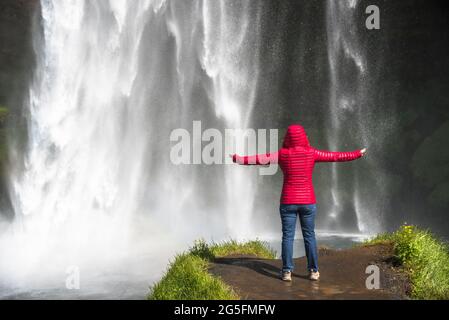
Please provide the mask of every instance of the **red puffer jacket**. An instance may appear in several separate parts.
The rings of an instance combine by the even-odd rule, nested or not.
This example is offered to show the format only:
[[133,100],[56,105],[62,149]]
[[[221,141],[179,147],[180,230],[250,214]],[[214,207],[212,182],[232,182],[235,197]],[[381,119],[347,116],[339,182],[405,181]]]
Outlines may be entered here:
[[233,161],[240,164],[249,165],[272,164],[279,163],[284,175],[283,189],[281,196],[281,204],[315,204],[316,200],[312,180],[313,169],[316,162],[336,162],[351,161],[359,158],[363,155],[360,150],[349,152],[334,152],[317,150],[310,146],[306,133],[303,127],[299,125],[289,126],[281,149],[277,152],[252,156],[243,156],[233,155]]

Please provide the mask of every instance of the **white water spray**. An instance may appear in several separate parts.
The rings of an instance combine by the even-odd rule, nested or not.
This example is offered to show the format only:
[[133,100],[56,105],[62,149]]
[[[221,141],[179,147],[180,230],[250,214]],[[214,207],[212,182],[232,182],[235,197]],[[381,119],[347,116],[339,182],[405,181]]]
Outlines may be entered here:
[[[38,60],[35,80],[30,87],[29,118],[29,145],[26,152],[24,170],[17,169],[11,176],[11,193],[16,217],[14,223],[0,239],[0,286],[17,287],[18,293],[25,286],[42,289],[42,283],[58,288],[63,285],[67,266],[79,266],[85,289],[97,282],[94,292],[98,293],[98,283],[105,286],[111,282],[111,275],[136,276],[143,298],[148,281],[157,279],[174,253],[183,250],[196,238],[251,237],[249,220],[255,189],[252,173],[241,168],[215,168],[215,181],[207,181],[201,177],[198,166],[175,167],[169,160],[170,131],[179,127],[189,127],[194,119],[228,128],[243,128],[249,124],[257,82],[258,20],[251,16],[250,4],[237,5],[226,1],[166,1],[156,0],[124,1],[41,0],[42,42],[36,50]],[[223,200],[214,207],[207,206],[202,199],[211,184],[216,192]],[[121,297],[134,297],[134,292],[124,292]]]
[[[192,129],[193,120],[201,120],[203,128],[244,129],[251,126],[260,77],[261,23],[262,16],[260,3],[251,1],[209,0],[200,1],[128,0],[89,1],[85,0],[41,0],[41,32],[36,30],[37,69],[30,89],[29,114],[29,144],[24,157],[24,166],[17,166],[10,177],[10,190],[16,219],[0,237],[0,293],[15,297],[23,293],[40,297],[47,288],[49,297],[114,297],[125,298],[144,297],[149,283],[159,279],[169,259],[200,237],[218,241],[224,238],[254,238],[261,235],[251,228],[256,217],[253,213],[257,176],[256,169],[236,166],[205,166],[197,165],[175,166],[169,161],[171,131],[178,128]],[[344,113],[357,113],[360,125],[358,132],[366,142],[367,138],[360,106],[367,94],[362,79],[368,70],[357,34],[351,31],[357,1],[328,1],[329,62],[331,69],[330,116],[333,132],[339,131]],[[372,230],[373,223],[364,201],[356,189],[353,196],[360,231]],[[82,292],[67,292],[64,285],[69,266],[79,266]],[[349,64],[356,67],[356,90],[346,90],[343,70]],[[336,191],[341,181],[334,167],[332,193],[337,206],[332,219],[338,221],[341,193]],[[330,134],[330,148],[336,147],[341,138]]]
[[[372,126],[368,102],[372,94],[369,80],[373,72],[369,70],[365,50],[361,42],[365,26],[363,18],[358,15],[359,5],[359,0],[347,0],[339,1],[327,0],[327,16],[328,58],[330,69],[330,80],[329,107],[330,130],[328,134],[329,149],[337,150],[345,146],[341,144],[350,136],[357,137],[363,147],[368,147],[369,154],[369,142],[373,137]],[[382,173],[376,170],[373,158],[368,157],[362,161],[370,162],[371,170],[367,171],[354,170],[355,174],[353,184],[352,201],[357,218],[357,226],[359,231],[366,234],[373,234],[382,230],[380,217],[382,209],[377,202],[377,207],[369,202],[376,198],[383,200],[380,195],[385,193]],[[329,215],[328,223],[340,223],[343,206],[343,198],[348,196],[343,194],[348,192],[342,185],[340,177],[342,169],[339,164],[332,164],[331,193],[334,209]],[[371,192],[361,197],[360,190],[363,184],[366,188],[367,183],[360,179],[371,180],[376,187],[376,197]],[[374,134],[381,140],[381,129],[377,127]]]

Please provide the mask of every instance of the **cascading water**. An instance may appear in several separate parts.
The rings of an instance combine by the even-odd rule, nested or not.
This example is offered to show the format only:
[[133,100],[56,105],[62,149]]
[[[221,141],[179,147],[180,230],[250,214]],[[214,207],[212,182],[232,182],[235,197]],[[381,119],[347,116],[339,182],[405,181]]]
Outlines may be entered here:
[[[133,273],[140,282],[141,296],[146,290],[149,278],[157,279],[171,256],[199,237],[211,238],[252,236],[248,224],[255,187],[250,172],[234,167],[232,172],[225,166],[211,167],[216,181],[203,179],[198,170],[209,170],[200,166],[174,166],[170,161],[170,132],[177,128],[191,129],[193,120],[202,120],[203,127],[240,128],[247,126],[251,114],[257,79],[257,19],[253,13],[257,8],[248,2],[242,4],[226,1],[170,1],[156,0],[63,1],[41,0],[42,32],[35,31],[35,37],[41,41],[36,49],[38,61],[36,75],[30,89],[29,118],[29,146],[26,151],[24,171],[16,170],[11,177],[11,193],[16,217],[13,226],[2,236],[0,265],[2,286],[18,286],[33,283],[39,288],[50,278],[54,280],[51,285],[59,288],[64,281],[68,266],[78,266],[83,282],[112,286],[110,278],[102,279],[103,274],[121,275]],[[211,183],[215,184],[215,197],[219,205],[212,207],[197,195],[206,194],[213,199],[214,191],[207,191]],[[124,297],[134,294],[123,292]]]
[[[360,41],[363,34],[364,23],[360,23],[358,8],[359,1],[355,0],[339,1],[327,0],[327,20],[328,56],[330,71],[329,113],[329,126],[328,141],[330,149],[336,150],[346,148],[342,143],[356,139],[358,143],[362,143],[366,147],[370,147],[370,137],[374,132],[380,140],[381,131],[379,127],[377,132],[370,130],[374,124],[368,122],[372,119],[370,101],[374,95],[370,87],[370,79],[372,71],[368,70],[367,58],[364,47]],[[333,209],[329,212],[326,225],[341,228],[342,219],[341,215],[347,208],[343,203],[350,201],[353,205],[356,216],[357,227],[360,232],[373,234],[380,231],[382,227],[379,212],[382,206],[369,204],[370,199],[376,198],[371,191],[362,198],[359,190],[368,184],[360,179],[371,180],[376,187],[377,197],[380,199],[385,189],[382,179],[382,173],[371,170],[361,171],[358,166],[348,173],[353,177],[345,177],[344,182],[349,181],[350,185],[345,185],[341,176],[349,172],[345,169],[341,169],[341,165],[332,163],[330,184],[330,191],[333,204]],[[369,157],[363,161],[374,162],[373,158]],[[352,195],[347,195],[349,188],[351,191]]]
[[[204,44],[203,67],[213,83],[211,93],[217,117],[224,119],[226,128],[237,129],[247,128],[250,123],[250,118],[253,109],[257,86],[258,74],[260,67],[258,59],[260,35],[259,36],[260,13],[252,8],[250,2],[229,2],[227,6],[225,1],[216,2],[206,1],[203,7],[204,27],[205,33]],[[227,202],[226,207],[226,217],[231,236],[238,237],[248,237],[252,235],[251,220],[255,190],[255,180],[245,168],[232,166],[225,168]],[[240,148],[239,152],[245,152],[244,148]],[[235,138],[242,139],[245,137],[241,136]]]
[[[226,238],[264,238],[255,226],[255,220],[278,237],[280,231],[277,211],[267,219],[254,211],[258,178],[254,168],[222,165],[174,165],[170,160],[170,134],[175,129],[184,128],[194,136],[193,121],[201,119],[201,129],[216,128],[223,134],[225,129],[261,128],[254,121],[256,97],[272,95],[270,80],[262,77],[263,19],[270,20],[262,3],[254,1],[218,1],[118,0],[98,1],[76,0],[41,0],[41,30],[35,30],[37,66],[30,90],[28,108],[28,145],[21,166],[17,166],[10,176],[10,191],[15,213],[14,221],[0,237],[0,294],[16,296],[24,292],[32,297],[48,287],[56,297],[67,295],[91,297],[143,297],[149,284],[159,278],[169,259],[200,237],[217,241]],[[349,115],[355,119],[358,143],[368,143],[367,109],[358,108],[368,97],[368,85],[361,80],[366,80],[367,65],[357,35],[351,24],[356,1],[329,1],[327,11],[327,46],[331,78],[329,114],[323,117],[331,122],[328,138],[330,148],[340,149],[345,116]],[[365,204],[371,195],[357,168],[344,180],[334,166],[331,191],[335,210],[326,222],[328,229],[344,232],[341,199],[352,198],[359,231],[375,231],[377,226],[363,208],[374,208],[376,203]],[[63,285],[71,266],[79,268],[82,291],[67,291]],[[279,37],[272,45],[272,60],[280,65],[286,63]],[[343,180],[356,186],[343,196],[341,184]],[[191,150],[201,149],[202,142],[191,136]],[[280,190],[265,182],[265,188],[277,196]],[[301,67],[304,59],[301,55],[293,65]],[[380,183],[378,176],[370,175],[369,182]],[[223,158],[233,150],[225,149]],[[259,207],[277,207],[263,203]]]

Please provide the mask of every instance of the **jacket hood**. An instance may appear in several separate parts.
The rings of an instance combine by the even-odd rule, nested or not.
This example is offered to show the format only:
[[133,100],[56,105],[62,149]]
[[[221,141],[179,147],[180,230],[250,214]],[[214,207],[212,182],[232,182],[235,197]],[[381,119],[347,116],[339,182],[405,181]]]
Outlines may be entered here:
[[292,148],[300,146],[303,147],[310,147],[310,144],[308,138],[304,129],[301,125],[292,125],[288,127],[283,143],[283,148]]

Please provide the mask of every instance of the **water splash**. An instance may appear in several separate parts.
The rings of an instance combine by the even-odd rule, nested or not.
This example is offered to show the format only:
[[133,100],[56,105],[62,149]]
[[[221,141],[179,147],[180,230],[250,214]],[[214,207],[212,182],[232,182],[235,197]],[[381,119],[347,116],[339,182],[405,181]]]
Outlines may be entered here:
[[[224,1],[214,2],[204,1],[202,10],[204,19],[204,51],[202,59],[202,66],[212,81],[212,88],[209,93],[214,103],[214,108],[217,117],[224,119],[227,128],[236,129],[247,128],[252,114],[257,87],[258,76],[260,68],[258,55],[260,44],[259,26],[260,14],[257,10],[254,14],[246,14],[252,11],[251,2],[231,2],[232,6],[226,6]],[[227,167],[225,173],[226,193],[228,197],[228,203],[226,207],[226,220],[233,237],[249,237],[253,232],[251,228],[251,216],[255,191],[254,179],[245,167]],[[242,140],[244,136],[237,136],[236,140]],[[236,151],[243,154],[245,150],[241,149]]]
[[[350,136],[357,137],[358,142],[364,144],[359,147],[369,147],[373,132],[370,131],[370,102],[372,92],[370,80],[371,75],[368,68],[367,55],[362,44],[362,29],[365,25],[357,13],[359,1],[355,0],[347,1],[337,1],[327,0],[327,16],[328,58],[330,69],[330,85],[329,104],[330,128],[328,136],[329,148],[336,150],[344,147],[343,143]],[[382,228],[380,216],[380,208],[373,206],[369,198],[376,198],[370,193],[361,199],[360,189],[363,184],[359,179],[366,179],[372,181],[377,187],[379,194],[384,192],[385,186],[381,173],[363,173],[356,171],[353,180],[353,188],[351,200],[357,219],[357,229],[363,233],[378,233]],[[347,209],[343,203],[347,192],[340,178],[340,169],[337,164],[332,164],[331,193],[335,209],[329,215],[328,224],[341,223],[341,215],[343,210]],[[362,161],[369,161],[373,170],[375,158],[368,157]],[[377,131],[376,135],[381,138]],[[356,124],[355,127],[349,124]]]
[[[224,177],[219,183],[205,180],[199,173],[200,166],[176,167],[169,162],[169,136],[172,129],[189,126],[203,112],[203,124],[228,128],[244,128],[249,125],[257,83],[258,21],[252,14],[257,6],[220,1],[195,1],[191,2],[150,0],[68,1],[41,0],[42,41],[36,49],[38,62],[35,79],[30,87],[29,116],[29,145],[24,156],[24,169],[17,168],[11,176],[10,190],[15,212],[15,222],[0,239],[0,280],[12,286],[35,284],[38,289],[51,278],[53,287],[63,285],[66,268],[71,265],[80,266],[84,279],[94,279],[98,273],[133,273],[128,269],[131,262],[144,257],[149,259],[134,266],[142,279],[157,279],[170,257],[197,238],[250,237],[249,220],[255,189],[251,173],[241,168],[213,168],[215,178]],[[217,184],[215,192],[223,199],[212,207],[205,205],[202,195],[211,183]],[[211,190],[207,194],[213,197],[215,191]]]
[[[256,95],[260,94],[261,62],[261,3],[250,1],[177,1],[149,0],[69,1],[41,0],[42,33],[35,31],[36,39],[43,39],[37,48],[37,70],[30,89],[29,114],[29,144],[23,159],[24,166],[18,166],[9,179],[16,220],[0,238],[0,287],[17,288],[31,287],[41,291],[46,285],[66,296],[63,286],[68,265],[80,266],[83,285],[92,289],[76,294],[88,297],[119,291],[119,297],[143,297],[149,284],[160,277],[169,259],[200,237],[219,241],[224,238],[253,238],[260,235],[254,229],[253,203],[257,190],[257,174],[250,168],[234,166],[175,166],[168,161],[170,149],[169,137],[172,130],[178,128],[191,129],[193,120],[202,120],[203,128],[243,129],[253,125]],[[340,146],[343,123],[345,115],[352,114],[364,125],[363,109],[359,107],[367,96],[367,86],[360,80],[367,75],[369,67],[352,23],[358,0],[348,1],[329,1],[327,15],[331,80],[329,117],[332,122],[329,143],[331,148]],[[352,194],[359,231],[373,230],[369,207],[357,188]],[[342,179],[334,168],[331,195],[336,206],[329,219],[340,223],[343,200],[340,185]],[[134,278],[140,285],[136,292],[127,292],[118,285],[115,278]],[[369,135],[362,126],[357,128],[363,142],[368,142]],[[283,46],[276,46],[273,56],[282,56]],[[350,70],[356,79],[348,79],[345,70]],[[356,174],[354,184],[363,184]],[[345,83],[352,83],[354,91],[347,88]]]

